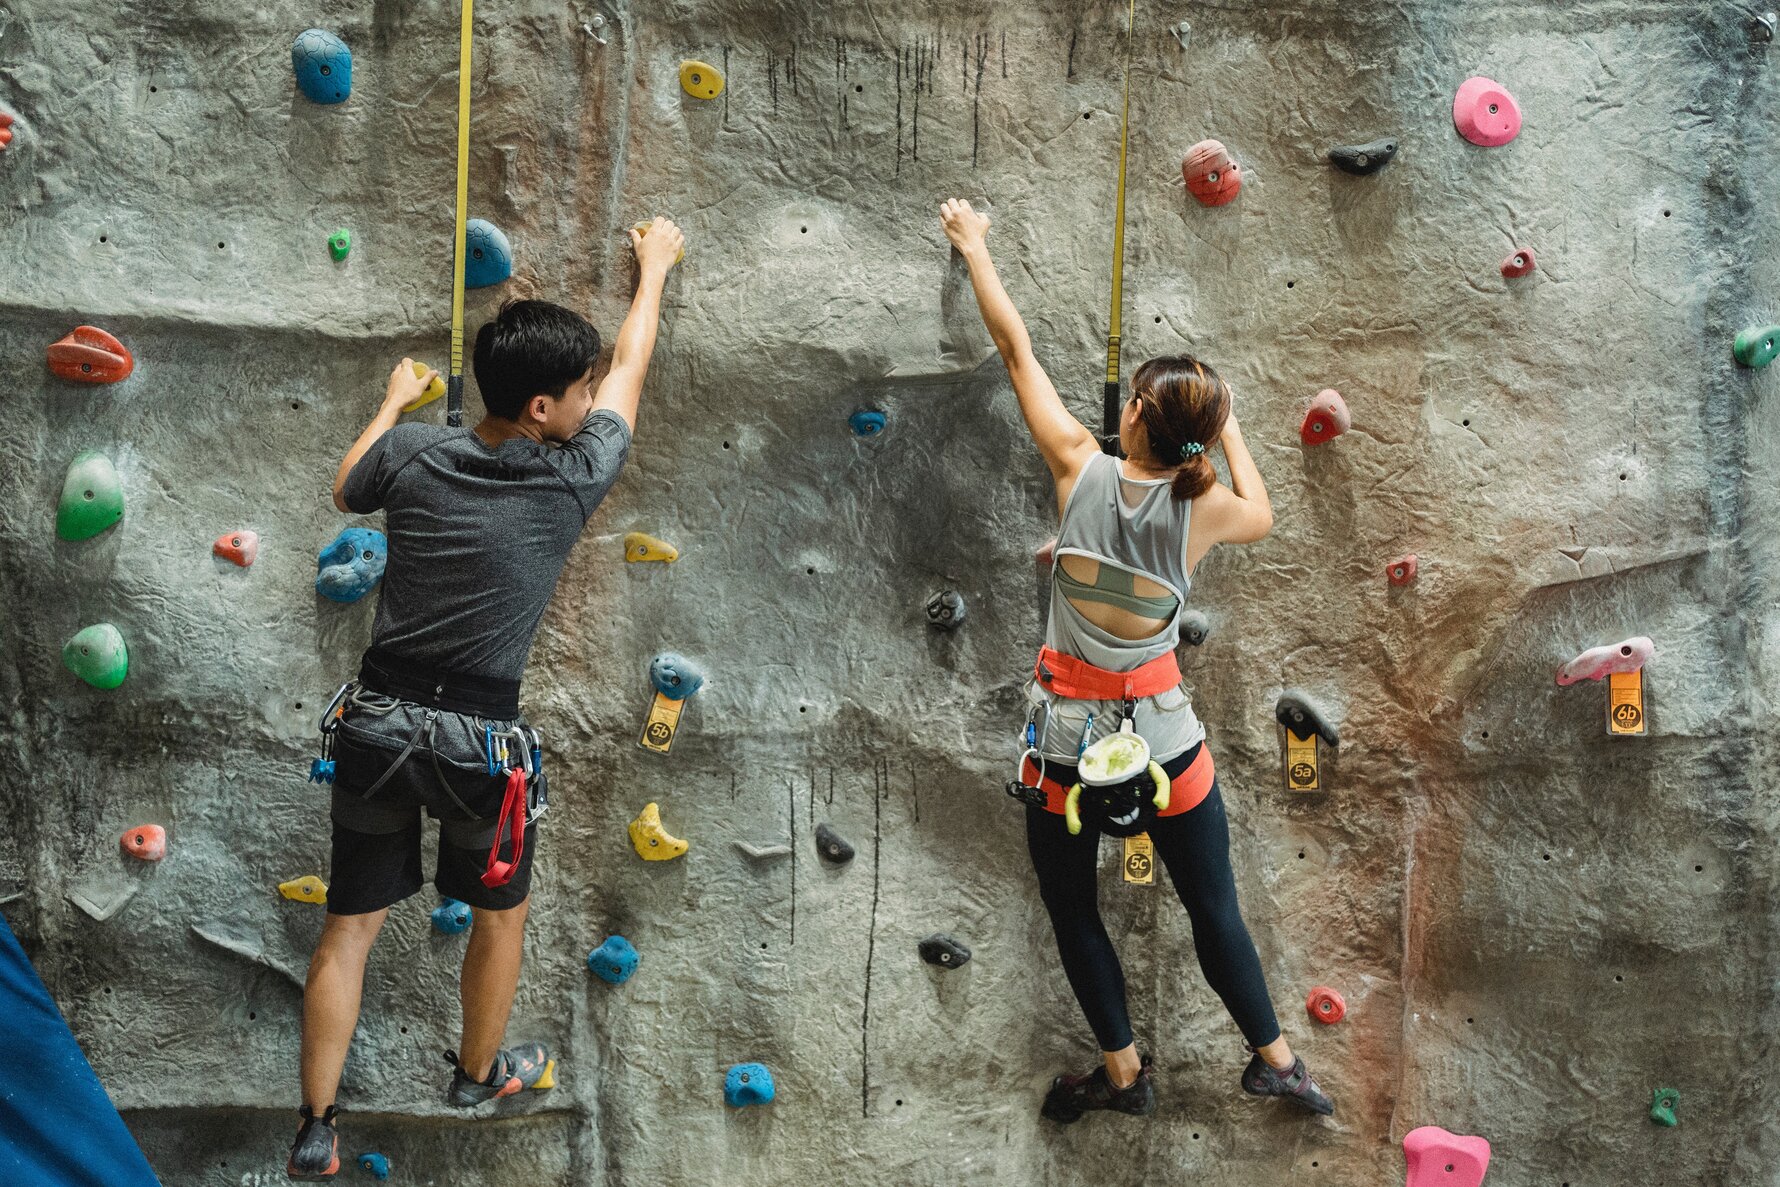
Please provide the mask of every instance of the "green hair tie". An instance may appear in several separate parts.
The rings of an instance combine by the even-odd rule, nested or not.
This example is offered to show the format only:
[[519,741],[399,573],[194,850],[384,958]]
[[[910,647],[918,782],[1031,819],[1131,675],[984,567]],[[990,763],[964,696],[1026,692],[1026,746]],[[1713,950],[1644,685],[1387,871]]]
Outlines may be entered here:
[[1197,442],[1189,442],[1181,447],[1181,455],[1183,460],[1187,458],[1201,454],[1205,452],[1205,446]]

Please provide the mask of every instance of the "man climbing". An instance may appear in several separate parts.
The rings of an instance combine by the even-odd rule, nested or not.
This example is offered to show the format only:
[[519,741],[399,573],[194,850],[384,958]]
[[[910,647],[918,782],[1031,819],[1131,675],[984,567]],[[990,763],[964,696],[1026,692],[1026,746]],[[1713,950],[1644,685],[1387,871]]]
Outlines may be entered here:
[[357,1019],[366,960],[391,905],[422,889],[421,810],[441,821],[435,885],[442,895],[468,903],[474,916],[459,983],[463,1027],[445,1100],[465,1109],[531,1086],[547,1071],[543,1044],[501,1045],[517,985],[543,781],[535,736],[519,711],[518,691],[532,640],[570,550],[623,467],[657,330],[662,289],[685,241],[675,223],[658,217],[642,232],[629,232],[640,275],[605,378],[592,388],[601,338],[586,318],[543,301],[511,301],[476,335],[472,365],[488,414],[471,430],[396,421],[434,378],[404,359],[390,379],[380,410],[339,466],[332,498],[343,513],[385,512],[389,555],[368,651],[327,717],[333,756],[331,877],[325,923],[307,974],[301,1054],[302,1122],[286,1168],[292,1180],[323,1181],[338,1172],[335,1095]]

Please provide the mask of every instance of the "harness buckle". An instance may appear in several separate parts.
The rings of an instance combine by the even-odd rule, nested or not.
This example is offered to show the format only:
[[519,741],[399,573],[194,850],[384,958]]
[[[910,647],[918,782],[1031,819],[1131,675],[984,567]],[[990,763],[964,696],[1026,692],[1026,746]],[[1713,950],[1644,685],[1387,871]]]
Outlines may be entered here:
[[1016,779],[1008,781],[1005,786],[1005,791],[1011,797],[1032,807],[1045,808],[1048,803],[1047,793],[1041,788],[1027,785]]

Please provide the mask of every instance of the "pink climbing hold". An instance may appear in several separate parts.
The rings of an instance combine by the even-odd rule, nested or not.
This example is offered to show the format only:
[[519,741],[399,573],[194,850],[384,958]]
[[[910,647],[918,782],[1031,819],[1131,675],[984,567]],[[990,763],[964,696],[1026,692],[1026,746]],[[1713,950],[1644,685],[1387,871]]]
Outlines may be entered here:
[[1598,681],[1611,673],[1627,673],[1641,669],[1653,655],[1654,645],[1650,638],[1640,636],[1628,639],[1616,644],[1592,648],[1583,652],[1561,667],[1556,673],[1556,683],[1560,686],[1567,686],[1583,680]]
[[253,564],[256,558],[259,539],[256,532],[245,529],[223,534],[213,543],[213,555],[225,559],[241,567],[247,567]]
[[1418,557],[1414,554],[1406,554],[1391,561],[1386,568],[1387,581],[1393,586],[1406,586],[1415,580],[1418,569]]
[[1057,539],[1053,537],[1035,551],[1034,557],[1037,568],[1043,573],[1048,575],[1053,567],[1055,550]]
[[1466,80],[1457,90],[1453,104],[1453,118],[1458,131],[1470,143],[1488,147],[1504,145],[1515,138],[1521,128],[1521,114],[1515,99],[1498,83],[1481,75]]
[[1504,259],[1500,267],[1501,275],[1506,278],[1517,278],[1525,276],[1535,270],[1536,264],[1534,252],[1530,249],[1516,249],[1514,253]]
[[166,853],[167,842],[165,830],[161,825],[148,824],[132,828],[123,833],[120,839],[120,846],[127,855],[143,861],[157,862],[163,859]]
[[1324,389],[1313,398],[1302,424],[1300,432],[1301,440],[1305,445],[1320,445],[1346,432],[1351,426],[1351,415],[1340,394],[1333,389]]
[[1241,168],[1222,143],[1213,138],[1196,143],[1187,151],[1182,164],[1183,179],[1189,192],[1205,206],[1222,206],[1234,200],[1241,191]]
[[1453,1134],[1439,1126],[1423,1126],[1408,1133],[1403,1140],[1408,1172],[1407,1187],[1481,1187],[1491,1155],[1489,1142],[1483,1137]]

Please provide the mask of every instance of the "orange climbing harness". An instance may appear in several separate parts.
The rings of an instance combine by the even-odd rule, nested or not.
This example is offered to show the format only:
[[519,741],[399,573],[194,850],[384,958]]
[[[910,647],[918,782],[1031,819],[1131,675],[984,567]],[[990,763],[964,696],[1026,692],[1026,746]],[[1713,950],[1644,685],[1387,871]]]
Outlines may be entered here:
[[1071,699],[1133,701],[1167,692],[1182,683],[1182,675],[1175,653],[1169,652],[1128,672],[1115,672],[1097,667],[1083,660],[1046,646],[1041,648],[1035,666],[1035,675],[1041,687],[1055,695]]

